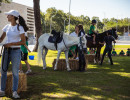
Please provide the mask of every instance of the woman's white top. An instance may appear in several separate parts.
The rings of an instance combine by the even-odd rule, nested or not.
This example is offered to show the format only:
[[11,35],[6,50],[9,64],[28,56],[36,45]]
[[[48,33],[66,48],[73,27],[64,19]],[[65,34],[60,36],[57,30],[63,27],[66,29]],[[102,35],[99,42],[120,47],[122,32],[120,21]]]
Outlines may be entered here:
[[[22,26],[19,25],[19,30],[17,29],[17,25],[13,26],[11,24],[7,24],[2,30],[4,31],[2,32],[6,32],[6,38],[7,36],[6,40],[6,44],[9,43],[19,42],[21,39],[20,34],[26,33],[25,32]],[[21,46],[11,46],[12,48],[19,47]]]
[[71,35],[69,36],[78,37],[78,35],[74,32],[73,32],[69,34]]

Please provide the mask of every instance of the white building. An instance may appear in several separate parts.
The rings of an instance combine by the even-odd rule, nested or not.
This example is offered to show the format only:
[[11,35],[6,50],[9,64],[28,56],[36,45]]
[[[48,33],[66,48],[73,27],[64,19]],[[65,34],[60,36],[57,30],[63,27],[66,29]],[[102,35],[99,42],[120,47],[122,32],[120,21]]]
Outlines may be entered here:
[[[25,20],[27,24],[28,28],[29,26],[29,31],[27,31],[28,37],[32,39],[33,36],[34,38],[35,31],[35,27],[34,16],[34,12],[32,7],[30,7],[16,3],[13,2],[9,3],[2,3],[0,7],[0,12],[1,10],[0,17],[0,37],[2,33],[2,28],[7,24],[9,23],[7,19],[7,16],[3,13],[6,12],[7,12],[11,10],[17,10],[20,14]],[[4,43],[4,42],[5,41],[1,42]]]

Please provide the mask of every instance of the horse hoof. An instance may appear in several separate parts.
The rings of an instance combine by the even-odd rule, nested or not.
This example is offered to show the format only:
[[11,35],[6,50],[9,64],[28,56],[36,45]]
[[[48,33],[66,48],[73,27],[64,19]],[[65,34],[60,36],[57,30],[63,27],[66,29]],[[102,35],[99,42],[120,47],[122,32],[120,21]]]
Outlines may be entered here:
[[43,70],[46,70],[46,67],[44,67]]
[[72,69],[67,69],[68,72],[72,71],[70,70]]
[[57,71],[57,69],[54,69],[54,71]]

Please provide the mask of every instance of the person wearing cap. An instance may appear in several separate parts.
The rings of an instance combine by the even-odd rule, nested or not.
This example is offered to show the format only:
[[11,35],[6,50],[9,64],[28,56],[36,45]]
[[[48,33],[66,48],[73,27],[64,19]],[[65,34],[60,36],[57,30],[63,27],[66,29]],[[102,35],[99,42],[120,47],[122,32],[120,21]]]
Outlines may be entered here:
[[126,54],[128,56],[130,56],[130,48],[128,48]]
[[[11,24],[7,24],[2,30],[3,30],[3,33],[0,38],[0,43],[2,42],[5,37],[6,37],[6,43],[2,46],[4,46],[4,50],[2,58],[1,76],[1,85],[0,96],[5,96],[6,81],[7,77],[7,69],[10,62],[11,60],[12,66],[13,80],[13,84],[12,89],[13,93],[12,94],[13,98],[20,98],[20,97],[17,93],[18,88],[19,74],[18,74],[20,62],[21,60],[21,52],[20,47],[21,45],[25,45],[26,40],[25,39],[25,32],[27,32],[28,28],[23,17],[21,17],[18,11],[14,10],[10,10],[10,11],[5,13],[7,16],[7,18],[10,23]],[[18,19],[18,24],[17,22]]]
[[[30,66],[27,60],[28,55],[28,51],[31,52],[28,47],[28,40],[27,33],[25,33],[26,43],[25,45],[21,45],[21,60],[24,61],[28,69],[26,73],[27,74],[31,72],[32,72],[32,69],[31,71]],[[22,63],[20,63],[20,65],[19,72],[22,73],[23,73],[22,67]]]
[[120,51],[119,56],[125,56],[125,53],[122,49],[121,52]]
[[117,51],[116,53],[115,49],[113,49],[112,54],[112,56],[117,56]]
[[112,42],[116,43],[115,39],[114,38],[110,33],[111,32],[107,32],[107,36],[104,37],[104,42],[103,43],[99,42],[99,44],[105,44],[106,42],[106,47],[105,48],[102,56],[101,63],[98,65],[102,65],[104,58],[104,57],[108,51],[108,56],[110,60],[110,64],[113,65],[112,57],[111,56],[112,46]]
[[88,35],[93,36],[93,44],[96,44],[95,40],[96,36],[95,34],[96,34],[95,30],[96,20],[92,20],[92,26],[91,24],[90,29]]

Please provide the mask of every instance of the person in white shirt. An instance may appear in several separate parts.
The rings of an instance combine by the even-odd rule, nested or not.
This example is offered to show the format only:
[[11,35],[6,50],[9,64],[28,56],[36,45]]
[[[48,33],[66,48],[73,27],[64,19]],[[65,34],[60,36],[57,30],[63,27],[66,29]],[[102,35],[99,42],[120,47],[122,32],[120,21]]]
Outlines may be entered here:
[[[11,24],[7,24],[2,30],[3,30],[3,33],[0,38],[0,43],[2,42],[5,37],[7,37],[6,39],[6,43],[2,46],[4,46],[4,50],[2,58],[1,71],[1,85],[0,96],[5,96],[6,81],[7,77],[7,72],[8,66],[11,60],[12,65],[13,81],[13,86],[12,88],[13,92],[12,96],[15,98],[20,98],[20,97],[17,93],[18,86],[19,74],[18,74],[20,62],[21,60],[21,52],[20,47],[21,45],[25,45],[25,33],[28,29],[28,28],[23,17],[21,17],[18,11],[14,10],[10,10],[10,11],[5,13],[7,16],[7,18],[10,23]],[[18,19],[18,24],[17,22]]]
[[71,35],[69,36],[78,37],[79,29],[77,24],[75,27],[75,31],[69,34]]
[[[77,46],[73,46],[71,47],[70,47],[68,56],[74,59],[77,58],[76,50]],[[71,35],[69,36],[78,37],[79,29],[78,25],[75,26],[75,31],[69,34]]]

